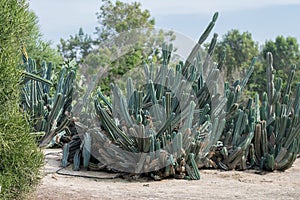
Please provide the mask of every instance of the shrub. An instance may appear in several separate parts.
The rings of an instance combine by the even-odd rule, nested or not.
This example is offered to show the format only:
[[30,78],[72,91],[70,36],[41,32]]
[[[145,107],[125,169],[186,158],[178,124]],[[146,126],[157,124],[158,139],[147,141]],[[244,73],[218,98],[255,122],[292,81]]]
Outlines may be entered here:
[[25,1],[20,1],[0,0],[0,31],[1,35],[0,40],[0,101],[0,185],[2,188],[0,194],[0,199],[22,199],[27,192],[37,183],[39,176],[39,169],[43,162],[43,158],[42,154],[38,149],[33,138],[29,135],[29,128],[23,115],[19,109],[19,89],[20,72],[17,66],[21,57],[21,52],[20,47],[26,45],[26,41],[30,38],[31,30],[35,29],[36,24],[36,20],[34,15],[28,11],[28,7]]

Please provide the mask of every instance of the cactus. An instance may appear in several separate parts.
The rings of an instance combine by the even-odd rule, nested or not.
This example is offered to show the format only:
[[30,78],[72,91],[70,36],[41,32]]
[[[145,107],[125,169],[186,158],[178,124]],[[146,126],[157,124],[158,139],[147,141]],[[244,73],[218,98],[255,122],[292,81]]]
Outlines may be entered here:
[[[131,98],[125,98],[121,92],[117,85],[112,85],[113,97],[113,104],[112,111],[115,117],[120,117],[118,121],[123,122],[118,127],[108,114],[106,110],[106,106],[97,99],[95,101],[96,111],[104,128],[103,132],[98,132],[98,134],[105,134],[115,143],[123,149],[135,153],[142,152],[150,154],[148,164],[145,164],[145,156],[141,157],[138,166],[135,172],[140,172],[144,164],[149,172],[160,170],[162,171],[161,176],[169,175],[173,165],[167,164],[167,157],[175,157],[178,163],[180,159],[190,160],[191,167],[185,165],[188,175],[193,179],[199,179],[200,177],[196,162],[199,156],[206,154],[204,151],[209,149],[214,140],[205,139],[209,134],[213,138],[223,127],[225,120],[223,119],[214,118],[211,129],[207,130],[207,125],[198,124],[199,120],[194,117],[201,110],[211,110],[206,107],[210,104],[207,100],[204,108],[199,108],[193,99],[196,97],[179,88],[187,88],[189,84],[194,84],[194,82],[189,83],[182,77],[176,81],[170,83],[170,87],[173,88],[180,82],[179,87],[175,92],[164,88],[161,84],[153,84],[153,81],[157,80],[161,83],[165,82],[162,74],[166,74],[169,57],[169,51],[171,47],[164,46],[163,53],[164,60],[163,65],[156,76],[152,79],[148,76],[149,84],[145,86],[146,92],[142,93],[137,91],[130,92],[135,96]],[[117,155],[113,152],[110,156],[108,148],[114,147],[107,147],[102,149],[103,152],[108,152],[98,156],[102,158],[98,161],[107,163]],[[181,109],[179,102],[182,99],[190,99],[189,105],[184,102],[184,105]],[[153,113],[149,112],[146,108],[150,104],[154,105]],[[117,161],[117,163],[127,163],[126,166],[130,166],[130,163],[126,159]],[[159,105],[161,101],[164,111],[156,109],[155,105]],[[129,160],[136,160],[130,153],[126,156],[131,156]],[[126,88],[133,88],[130,84],[130,77],[127,82],[130,87]],[[146,73],[149,71],[148,66],[144,66]],[[219,115],[222,109],[214,112]],[[202,134],[198,133],[196,126]],[[107,154],[109,158],[102,156]],[[157,177],[159,173],[152,176]],[[172,75],[176,78],[176,73]],[[131,107],[131,111],[126,111]],[[146,125],[154,124],[150,127]],[[208,92],[206,89],[201,91]],[[150,122],[145,120],[149,118]],[[137,105],[133,105],[134,101]],[[165,119],[161,118],[165,115]]]
[[[73,82],[75,78],[75,71],[68,65],[64,66],[61,72],[54,96],[52,93],[51,88],[56,85],[51,79],[52,68],[52,64],[44,62],[43,61],[40,72],[35,62],[32,58],[25,59],[25,55],[23,55],[24,67],[22,87],[21,98],[21,106],[23,110],[29,114],[29,123],[32,123],[33,132],[44,132],[44,135],[39,140],[40,147],[48,145],[52,138],[56,137],[53,141],[59,144],[59,140],[66,142],[71,140],[66,140],[66,136],[71,134],[68,127],[71,122],[71,108],[73,89]],[[68,134],[62,135],[57,134],[64,131],[65,129]]]
[[[217,34],[213,36],[206,56],[203,60],[199,52],[200,46],[207,37],[215,23],[218,14],[215,14],[211,23],[203,34],[185,62],[181,61],[175,64],[176,68],[172,68],[171,58],[173,45],[162,44],[162,64],[156,68],[155,63],[143,63],[146,84],[139,87],[135,86],[131,76],[126,80],[126,96],[117,84],[111,84],[112,97],[111,101],[101,93],[101,88],[95,92],[93,98],[95,113],[100,124],[85,124],[86,128],[81,132],[85,135],[81,143],[79,135],[74,136],[64,152],[63,161],[65,166],[66,161],[73,162],[75,171],[80,168],[79,163],[83,157],[83,167],[90,169],[98,168],[94,166],[103,166],[109,170],[125,172],[153,177],[156,181],[168,177],[183,178],[195,180],[200,179],[199,168],[206,167],[220,168],[224,170],[258,168],[269,171],[278,170],[284,170],[290,167],[296,158],[299,151],[300,135],[299,115],[300,111],[300,84],[298,84],[295,99],[291,98],[291,83],[296,69],[292,67],[286,87],[282,93],[282,80],[274,77],[271,54],[267,53],[267,78],[268,82],[267,90],[260,99],[258,94],[248,100],[245,106],[240,104],[240,98],[253,71],[256,59],[254,58],[242,80],[238,80],[231,85],[224,83],[224,95],[220,90],[218,80],[222,63],[216,64],[211,61],[211,57],[216,44]],[[61,96],[58,92],[54,105],[59,103]],[[45,86],[50,86],[44,81]],[[34,102],[40,102],[35,98]]]
[[[217,33],[213,38],[204,63],[202,63],[199,51],[200,46],[207,37],[217,18],[217,14],[215,14],[211,23],[199,40],[185,63],[181,61],[176,65],[176,71],[171,66],[171,55],[173,48],[172,44],[162,44],[162,62],[155,74],[153,63],[143,65],[147,84],[137,90],[131,78],[127,78],[125,96],[117,84],[111,84],[112,98],[111,105],[99,89],[94,99],[95,111],[102,125],[102,130],[96,128],[89,132],[91,136],[91,149],[97,149],[90,157],[90,162],[99,162],[119,171],[130,171],[139,174],[147,174],[156,179],[172,176],[183,178],[187,176],[192,179],[200,179],[198,165],[202,164],[202,158],[206,156],[211,146],[217,142],[225,125],[225,115],[223,111],[226,104],[225,96],[219,91],[217,79],[220,75],[219,69],[211,60],[212,53],[216,43]],[[86,137],[82,143],[86,144]]]
[[292,98],[291,89],[291,84],[295,71],[295,67],[292,66],[286,86],[282,93],[282,80],[278,78],[274,80],[273,67],[273,58],[271,53],[267,53],[267,60],[268,64],[267,69],[267,74],[268,85],[266,94],[264,93],[262,104],[260,108],[261,112],[260,117],[261,119],[256,126],[254,147],[258,165],[263,169],[270,171],[277,170],[284,170],[290,167],[296,158],[297,154],[299,151],[300,130],[299,109],[299,100],[300,96],[299,89],[299,83],[295,95],[295,99]]
[[[232,86],[229,86],[229,83],[225,83],[225,92],[227,99],[225,110],[226,110],[226,114],[224,122],[224,127],[217,138],[206,159],[206,167],[220,168],[224,170],[237,169],[243,170],[248,168],[247,163],[247,158],[251,156],[250,145],[253,146],[252,141],[255,135],[254,132],[256,119],[255,117],[255,109],[253,109],[253,100],[250,98],[247,103],[247,106],[244,108],[239,104],[240,98],[245,87],[250,77],[253,72],[256,58],[254,58],[246,73],[244,77],[241,81],[237,80]],[[252,154],[252,159],[254,159]]]
[[88,168],[89,163],[91,155],[91,137],[89,133],[86,133],[84,139],[82,154],[83,158],[83,166],[86,168]]
[[[257,93],[254,100],[250,98],[245,108],[237,105],[238,99],[253,69],[253,63],[249,68],[248,72],[243,81],[234,83],[233,87],[225,86],[228,99],[227,104],[226,126],[220,140],[223,142],[221,146],[218,146],[212,149],[214,157],[209,157],[211,163],[213,162],[212,166],[221,168],[225,170],[237,168],[242,170],[247,168],[258,167],[262,170],[266,170],[270,171],[277,170],[284,170],[291,166],[295,159],[299,150],[300,131],[299,120],[299,84],[298,86],[295,99],[291,99],[291,90],[290,86],[295,72],[295,67],[292,66],[286,86],[282,93],[282,79],[274,77],[273,61],[272,54],[268,52],[267,57],[267,64],[266,77],[268,81],[267,91],[263,93],[261,104]],[[223,153],[224,149],[228,152],[228,156]]]

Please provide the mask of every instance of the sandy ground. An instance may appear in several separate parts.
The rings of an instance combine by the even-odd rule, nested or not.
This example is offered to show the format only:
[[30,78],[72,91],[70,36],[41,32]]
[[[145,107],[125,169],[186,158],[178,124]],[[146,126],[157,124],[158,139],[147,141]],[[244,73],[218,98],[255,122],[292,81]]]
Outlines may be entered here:
[[176,199],[244,199],[281,199],[285,200],[290,199],[300,199],[300,159],[297,159],[292,168],[284,172],[267,173],[263,175],[258,174],[253,171],[231,171],[227,172],[216,170],[201,170],[201,180],[197,181],[193,181],[170,179],[159,181],[140,180],[138,181],[130,181],[119,178],[109,179],[116,176],[116,174],[100,173],[97,175],[103,179],[88,178],[60,175],[56,173],[56,169],[60,169],[60,150],[46,150],[46,164],[44,170],[44,176],[35,194],[33,199],[53,200],[82,199]]

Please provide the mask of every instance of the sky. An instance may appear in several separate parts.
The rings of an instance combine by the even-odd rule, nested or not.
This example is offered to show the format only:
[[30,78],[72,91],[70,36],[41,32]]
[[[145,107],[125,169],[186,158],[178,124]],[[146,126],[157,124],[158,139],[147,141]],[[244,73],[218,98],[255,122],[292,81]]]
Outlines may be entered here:
[[[296,37],[299,44],[300,40],[300,0],[134,0],[142,3],[142,9],[149,9],[151,16],[156,20],[156,27],[177,32],[195,41],[196,41],[206,27],[215,12],[219,11],[219,17],[213,32],[218,33],[220,38],[226,33],[232,29],[237,29],[241,32],[247,31],[252,34],[252,38],[260,44],[262,44],[267,40],[274,40],[279,35]],[[82,27],[85,33],[93,35],[97,22],[96,14],[101,5],[101,0],[29,0],[30,9],[38,15],[40,29],[45,39],[53,43],[58,45],[60,38],[66,39],[78,32],[79,28]],[[132,2],[132,0],[121,0],[124,2]]]

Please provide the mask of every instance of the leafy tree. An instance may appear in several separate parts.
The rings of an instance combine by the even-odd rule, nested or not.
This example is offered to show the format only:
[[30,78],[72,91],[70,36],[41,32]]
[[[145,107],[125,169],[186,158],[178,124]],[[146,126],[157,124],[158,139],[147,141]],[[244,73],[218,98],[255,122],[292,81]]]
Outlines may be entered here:
[[[226,71],[227,77],[230,80],[234,80],[240,76],[240,73],[244,71],[248,67],[251,62],[252,58],[258,56],[259,52],[258,45],[252,38],[251,33],[247,32],[240,33],[239,30],[233,29],[228,32],[223,36],[222,40],[217,43],[215,52],[216,58],[215,58],[219,63],[221,58],[225,50],[226,54],[224,63],[224,67]],[[238,74],[238,77],[234,77],[234,73]]]
[[154,29],[155,21],[150,15],[150,11],[141,9],[141,4],[137,2],[125,3],[118,0],[114,2],[110,0],[101,0],[102,4],[96,16],[99,24],[95,27],[96,31],[96,36],[94,40],[88,35],[83,33],[81,28],[78,33],[66,40],[61,39],[58,48],[65,60],[75,59],[82,66],[78,69],[84,75],[87,82],[91,81],[93,76],[100,70],[104,70],[104,66],[109,66],[106,76],[101,78],[101,88],[105,91],[109,90],[109,84],[130,70],[142,65],[142,61],[147,61],[150,56],[155,60],[160,60],[157,48],[166,40],[174,40],[175,38],[172,31],[166,32]]
[[102,0],[102,5],[100,8],[100,12],[97,13],[98,22],[100,26],[96,27],[96,33],[98,37],[98,42],[104,41],[119,33],[138,28],[147,28],[155,26],[155,20],[150,16],[150,12],[147,10],[141,10],[141,4],[137,2],[127,3],[122,2],[118,0],[114,3],[110,0]]
[[275,69],[279,70],[284,69],[286,69],[293,64],[299,64],[300,60],[300,56],[299,45],[296,38],[292,37],[277,36],[274,42],[270,40],[265,42],[262,52],[264,58],[266,58],[266,56],[267,52],[271,52],[273,55],[274,62],[273,64]]
[[[276,75],[284,80],[288,79],[288,75],[292,65],[296,65],[299,69],[300,61],[300,56],[299,45],[296,38],[292,37],[289,36],[285,38],[284,36],[277,36],[274,42],[270,40],[265,42],[262,52],[262,57],[265,58],[267,52],[271,52],[273,55],[273,62],[274,68],[276,71]],[[294,76],[294,80],[292,86],[292,87],[296,87],[296,83],[300,81],[300,73],[298,69],[297,71],[296,69],[296,75]]]
[[21,47],[36,42],[31,40],[33,32],[37,30],[37,20],[34,14],[29,11],[27,2],[24,0],[15,1],[7,0],[0,0],[0,50],[0,112],[0,184],[2,187],[0,194],[0,199],[24,199],[24,194],[29,191],[37,183],[40,172],[40,167],[43,162],[43,158],[42,153],[38,150],[34,139],[29,133],[29,128],[23,115],[19,109],[19,93],[20,89],[19,84],[21,75],[21,71],[18,67],[21,57]]
[[[273,64],[275,72],[276,77],[286,80],[288,77],[289,72],[293,64],[298,66],[300,63],[299,50],[299,46],[297,42],[296,38],[290,37],[277,36],[274,42],[270,40],[266,41],[260,53],[259,59],[257,63],[256,67],[249,81],[248,88],[249,90],[257,92],[262,96],[263,92],[267,91],[266,84],[267,86],[266,73],[266,56],[267,52],[271,52],[273,56]],[[294,88],[296,87],[296,83],[300,81],[300,74],[299,70],[296,70],[296,74],[293,81],[292,86]]]
[[73,36],[71,35],[69,39],[65,40],[61,38],[60,40],[60,44],[58,46],[59,51],[65,60],[70,60],[74,59],[78,62],[82,62],[82,58],[83,59],[91,52],[93,45],[93,41],[90,35],[84,33],[82,28],[80,28],[78,33]]
[[159,57],[157,49],[166,39],[170,40],[174,40],[174,36],[172,32],[164,32],[161,30],[157,31],[154,29],[155,21],[150,15],[150,11],[141,9],[141,4],[137,2],[125,3],[117,0],[115,3],[110,0],[102,0],[102,5],[99,12],[97,13],[98,25],[96,28],[96,33],[97,37],[95,42],[98,46],[86,58],[83,63],[85,65],[80,69],[86,72],[95,72],[99,66],[109,66],[109,68],[106,76],[101,79],[101,86],[102,90],[107,91],[109,90],[109,84],[123,75],[130,70],[136,67],[142,66],[142,62],[148,60],[149,56],[159,61]]
[[42,36],[41,37],[33,38],[32,40],[28,41],[28,44],[26,44],[26,48],[28,53],[32,59],[34,59],[39,65],[43,62],[41,61],[50,61],[52,62],[54,66],[58,67],[64,62],[63,59],[63,58],[57,50],[51,47],[51,43],[46,41],[43,41]]

